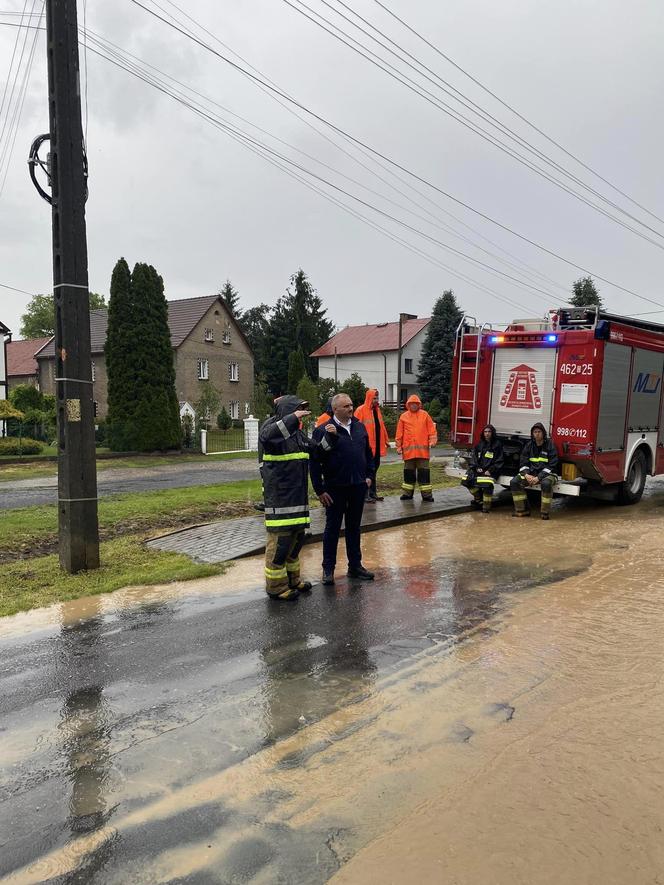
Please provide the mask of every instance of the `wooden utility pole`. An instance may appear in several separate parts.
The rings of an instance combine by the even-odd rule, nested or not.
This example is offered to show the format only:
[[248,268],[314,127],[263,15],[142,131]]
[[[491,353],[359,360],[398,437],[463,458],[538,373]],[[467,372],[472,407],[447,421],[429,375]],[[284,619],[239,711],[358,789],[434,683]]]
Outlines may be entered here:
[[85,202],[87,194],[87,173],[82,134],[76,0],[46,0],[50,142],[50,176],[52,209],[53,277],[55,309],[56,391],[57,412],[59,552],[61,568],[71,573],[99,567],[99,546],[93,398],[91,359]]

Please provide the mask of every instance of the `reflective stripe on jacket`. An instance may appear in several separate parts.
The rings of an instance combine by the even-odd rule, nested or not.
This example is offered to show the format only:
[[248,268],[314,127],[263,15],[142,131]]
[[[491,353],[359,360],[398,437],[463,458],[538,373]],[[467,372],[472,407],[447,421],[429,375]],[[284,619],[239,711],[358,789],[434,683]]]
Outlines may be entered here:
[[559,459],[555,446],[547,436],[543,442],[542,446],[538,446],[533,439],[527,442],[522,449],[520,460],[520,473],[523,475],[527,473],[535,476],[546,475],[551,473],[555,474],[558,467]]
[[377,416],[380,428],[380,443],[378,450],[381,457],[385,455],[387,451],[388,436],[381,411],[377,406],[375,410],[372,405],[374,399],[377,395],[377,389],[369,389],[366,395],[364,404],[358,407],[355,411],[355,417],[364,425],[368,435],[370,446],[375,457],[377,451],[376,438],[376,418]]
[[474,447],[470,462],[470,468],[478,473],[482,473],[487,470],[490,476],[497,479],[504,464],[504,456],[502,443],[497,439],[489,443],[483,439]]
[[[437,443],[437,433],[435,424],[429,414],[421,408],[414,412],[407,408],[405,412],[401,414],[397,427],[396,436],[397,449],[401,452],[404,460],[409,460],[417,458],[428,459],[430,455],[430,447]],[[420,398],[413,394],[407,401],[407,406],[411,403],[421,403]]]

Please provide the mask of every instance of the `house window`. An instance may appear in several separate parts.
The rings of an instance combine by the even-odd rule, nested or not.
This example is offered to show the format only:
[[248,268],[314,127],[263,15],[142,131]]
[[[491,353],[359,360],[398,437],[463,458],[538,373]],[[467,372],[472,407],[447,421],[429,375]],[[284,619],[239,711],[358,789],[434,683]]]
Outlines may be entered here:
[[406,358],[404,361],[405,365],[405,374],[413,374],[413,360],[411,359]]
[[207,359],[202,359],[198,359],[198,380],[208,380],[209,376],[209,364]]
[[231,336],[230,329],[226,328],[223,332],[222,339],[223,344],[228,345],[232,344],[231,343]]
[[230,401],[230,417],[235,420],[239,419],[239,401]]
[[214,342],[214,330],[211,328],[205,328],[204,333],[204,340],[207,342]]
[[245,417],[249,416],[250,414],[250,404],[249,402],[245,402],[244,407],[244,411]]
[[236,362],[229,362],[229,381],[234,382],[239,382],[239,364]]
[[93,401],[93,416],[97,418],[98,412],[98,403],[97,401]]
[[95,374],[96,376],[96,370],[95,363],[93,360],[91,363],[91,379],[94,383],[96,379]]

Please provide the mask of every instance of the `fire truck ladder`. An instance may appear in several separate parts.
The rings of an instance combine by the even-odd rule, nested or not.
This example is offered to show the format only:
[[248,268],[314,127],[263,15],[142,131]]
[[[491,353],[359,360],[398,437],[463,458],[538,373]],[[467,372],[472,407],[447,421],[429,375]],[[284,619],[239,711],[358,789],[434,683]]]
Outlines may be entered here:
[[474,317],[464,316],[458,326],[456,334],[456,347],[458,355],[458,365],[454,435],[457,441],[472,444],[476,417],[477,389],[480,362],[479,358],[480,346],[483,334],[491,330],[491,324],[485,323],[479,328]]

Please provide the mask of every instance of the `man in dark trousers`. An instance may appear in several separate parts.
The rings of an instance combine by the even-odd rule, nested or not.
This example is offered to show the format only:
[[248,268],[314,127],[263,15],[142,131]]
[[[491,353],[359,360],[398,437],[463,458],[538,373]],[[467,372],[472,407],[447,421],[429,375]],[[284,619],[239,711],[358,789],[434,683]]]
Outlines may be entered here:
[[[319,447],[310,462],[310,471],[313,488],[326,510],[326,522],[323,540],[323,585],[333,585],[338,543],[342,522],[345,522],[345,537],[348,560],[348,577],[364,580],[373,580],[374,574],[363,567],[360,540],[360,528],[365,499],[374,474],[373,457],[366,428],[353,414],[352,400],[345,394],[337,394],[332,401],[333,416],[332,421],[337,430],[336,445],[328,450]],[[312,432],[314,441],[321,441],[326,433],[322,425]]]

